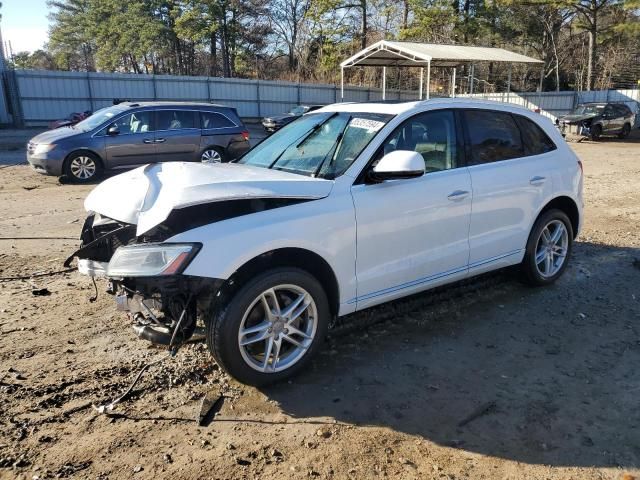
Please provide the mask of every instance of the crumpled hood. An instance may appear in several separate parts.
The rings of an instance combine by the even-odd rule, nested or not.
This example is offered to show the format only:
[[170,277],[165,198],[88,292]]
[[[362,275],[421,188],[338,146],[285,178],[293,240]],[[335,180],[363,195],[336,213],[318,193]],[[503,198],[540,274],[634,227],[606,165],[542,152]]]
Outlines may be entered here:
[[597,114],[593,113],[592,114],[572,115],[566,115],[559,118],[560,123],[561,122],[570,123],[574,123],[586,120],[591,119],[597,116]]
[[110,178],[101,183],[89,194],[84,203],[85,209],[122,222],[137,225],[136,235],[140,235],[166,220],[173,209],[206,203],[237,199],[264,198],[285,198],[318,199],[328,196],[333,186],[333,181],[308,177],[301,175],[263,168],[239,164],[208,164],[177,162],[167,162],[147,165]]

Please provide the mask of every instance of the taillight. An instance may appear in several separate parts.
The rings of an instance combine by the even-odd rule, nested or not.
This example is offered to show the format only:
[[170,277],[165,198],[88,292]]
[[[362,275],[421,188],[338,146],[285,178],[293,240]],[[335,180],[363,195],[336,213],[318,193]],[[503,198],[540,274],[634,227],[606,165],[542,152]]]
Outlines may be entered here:
[[245,141],[249,141],[250,136],[249,135],[249,131],[242,131],[241,134],[243,137]]

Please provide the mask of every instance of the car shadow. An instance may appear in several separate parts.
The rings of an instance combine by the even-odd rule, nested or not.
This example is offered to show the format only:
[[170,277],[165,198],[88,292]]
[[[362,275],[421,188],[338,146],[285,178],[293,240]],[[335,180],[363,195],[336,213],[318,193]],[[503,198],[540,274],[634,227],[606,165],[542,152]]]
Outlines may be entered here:
[[570,267],[555,285],[545,288],[529,288],[508,275],[497,281],[463,295],[454,287],[454,297],[431,303],[429,292],[353,315],[348,320],[359,322],[383,316],[388,320],[346,335],[335,335],[310,367],[292,381],[261,389],[290,417],[329,418],[355,425],[375,425],[422,437],[437,444],[526,463],[562,466],[619,466],[631,468],[640,465],[640,382],[639,269],[640,250],[577,242]]

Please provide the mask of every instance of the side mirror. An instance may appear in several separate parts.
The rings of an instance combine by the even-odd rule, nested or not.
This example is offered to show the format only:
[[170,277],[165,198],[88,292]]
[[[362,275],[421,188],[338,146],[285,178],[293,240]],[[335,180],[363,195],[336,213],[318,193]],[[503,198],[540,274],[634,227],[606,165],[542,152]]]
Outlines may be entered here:
[[397,150],[384,155],[383,157],[374,168],[370,170],[368,175],[371,180],[378,183],[386,180],[407,179],[419,177],[425,174],[425,166],[423,156],[414,151],[402,150]]
[[107,130],[107,135],[112,136],[118,135],[120,133],[118,127],[115,125],[111,125]]

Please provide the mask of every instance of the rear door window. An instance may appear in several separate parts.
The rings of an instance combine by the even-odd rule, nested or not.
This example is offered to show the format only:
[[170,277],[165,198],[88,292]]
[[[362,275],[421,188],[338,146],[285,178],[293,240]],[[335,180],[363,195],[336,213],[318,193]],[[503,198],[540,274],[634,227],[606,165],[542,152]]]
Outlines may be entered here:
[[513,115],[520,129],[524,146],[524,152],[526,156],[543,154],[556,149],[556,146],[543,130],[534,122],[520,115]]
[[466,124],[470,154],[468,158],[469,165],[476,165],[510,159],[524,156],[524,150],[519,129],[511,115],[505,112],[482,110],[467,110],[462,113]]
[[175,130],[195,128],[200,128],[196,126],[196,118],[197,112],[185,110],[157,110],[157,120],[156,125],[158,130],[162,131],[167,130]]
[[223,115],[219,113],[213,112],[200,112],[201,126],[200,128],[207,129],[232,128],[236,126],[230,119]]

